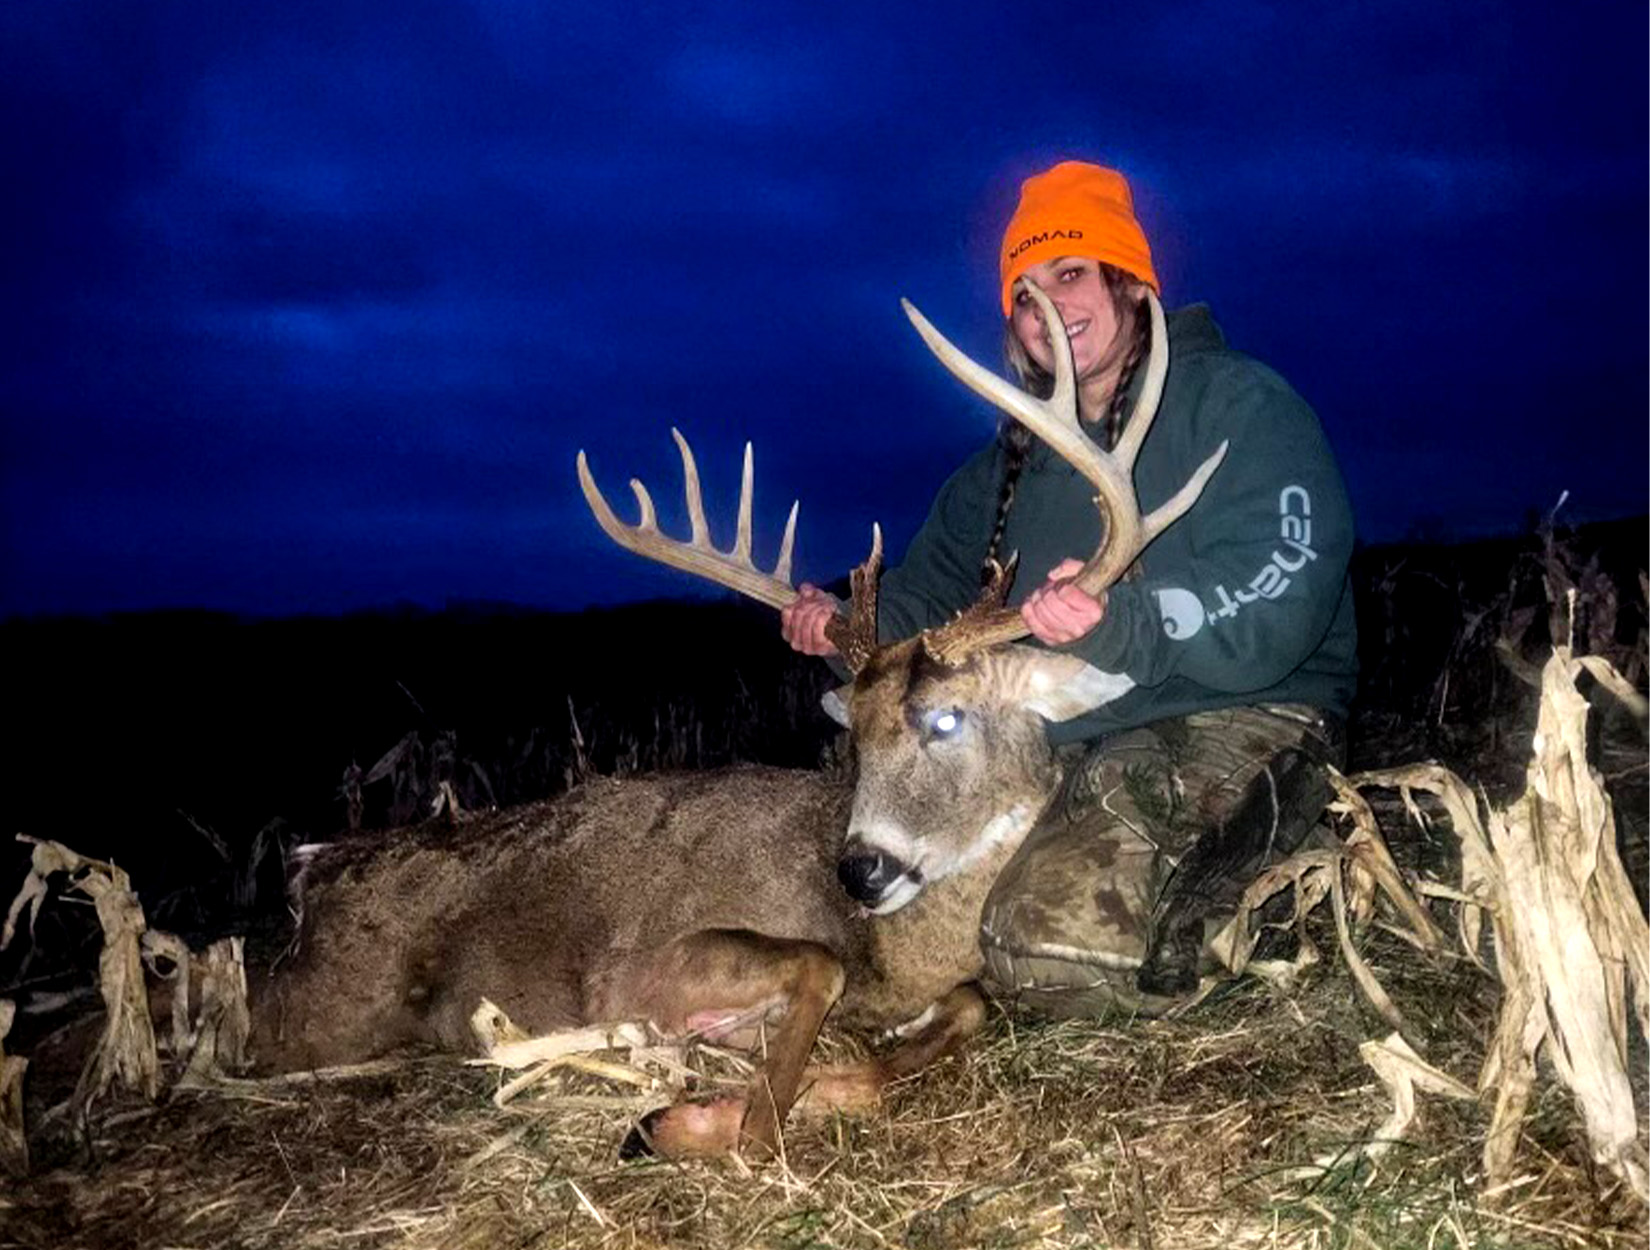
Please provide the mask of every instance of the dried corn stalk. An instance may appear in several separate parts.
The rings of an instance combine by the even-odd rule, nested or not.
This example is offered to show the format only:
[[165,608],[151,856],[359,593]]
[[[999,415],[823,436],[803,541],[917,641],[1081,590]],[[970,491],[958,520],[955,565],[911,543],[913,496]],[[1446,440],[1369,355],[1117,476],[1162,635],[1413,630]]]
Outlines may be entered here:
[[[172,1053],[183,1069],[178,1081],[180,1087],[198,1087],[246,1069],[250,1026],[242,937],[229,937],[213,943],[203,952],[193,952],[176,936],[153,931],[144,936],[143,952],[151,973],[172,984]],[[169,960],[172,971],[167,974],[157,966],[157,956]],[[198,988],[199,1004],[191,1010],[190,995]]]
[[[1385,928],[1426,954],[1442,950],[1444,937],[1393,861],[1373,813],[1358,787],[1367,784],[1406,786],[1410,769],[1390,774],[1364,774],[1348,779],[1331,769],[1330,777],[1338,795],[1328,810],[1351,821],[1352,831],[1338,849],[1303,851],[1264,873],[1246,892],[1236,918],[1221,938],[1228,946],[1217,949],[1234,972],[1249,971],[1284,985],[1301,969],[1319,958],[1305,929],[1305,916],[1327,898],[1330,902],[1342,956],[1364,996],[1394,1031],[1386,1040],[1362,1043],[1360,1054],[1386,1086],[1394,1105],[1384,1125],[1354,1150],[1321,1158],[1295,1175],[1315,1175],[1356,1158],[1375,1159],[1404,1137],[1413,1119],[1416,1088],[1457,1098],[1474,1096],[1466,1087],[1423,1061],[1402,1038],[1403,1017],[1353,942],[1353,931],[1375,919],[1378,900],[1386,900]],[[1251,921],[1267,900],[1287,886],[1293,886],[1294,912],[1288,923],[1296,927],[1300,952],[1294,964],[1258,963],[1249,960],[1257,935],[1251,932]],[[1430,779],[1439,773],[1463,795],[1466,788],[1446,770],[1428,767],[1412,770]],[[1406,790],[1405,800],[1413,814],[1420,814]]]
[[[23,1078],[29,1062],[24,1058],[6,1055],[0,1045],[0,1168],[15,1176],[27,1175],[28,1169],[28,1155],[23,1102]],[[0,999],[0,1044],[9,1032],[15,1015],[15,1003],[8,999]]]
[[[636,1023],[618,1023],[570,1029],[545,1035],[529,1036],[491,1001],[483,997],[471,1018],[471,1028],[487,1057],[466,1061],[472,1065],[492,1065],[503,1069],[528,1070],[501,1086],[494,1094],[494,1103],[501,1107],[524,1091],[542,1083],[555,1071],[570,1068],[646,1091],[657,1090],[660,1082],[643,1070],[652,1055],[647,1027]],[[595,1058],[596,1052],[623,1051],[631,1054],[636,1064],[626,1064]],[[669,1100],[653,1099],[648,1106]]]
[[1510,1170],[1513,1139],[1527,1100],[1538,1048],[1543,1048],[1580,1107],[1596,1160],[1621,1176],[1641,1199],[1650,1199],[1644,1154],[1637,1141],[1637,1115],[1626,1067],[1629,993],[1640,1031],[1646,1031],[1650,1006],[1650,934],[1617,853],[1611,802],[1586,759],[1587,704],[1574,685],[1579,666],[1566,647],[1558,647],[1543,672],[1542,701],[1526,793],[1503,813],[1491,813],[1488,830],[1504,883],[1507,912],[1496,919],[1503,982],[1522,981],[1522,992],[1508,995],[1483,1085],[1493,1078],[1499,1094],[1485,1161],[1493,1183]]
[[205,953],[202,979],[201,1006],[196,1029],[196,1046],[191,1055],[189,1071],[195,1074],[209,1067],[214,1071],[240,1071],[248,1066],[251,1025],[244,957],[244,938],[237,936],[213,942]]
[[8,947],[15,936],[18,921],[26,909],[28,915],[28,928],[31,938],[39,911],[49,892],[49,877],[56,872],[74,873],[91,862],[59,843],[34,839],[19,834],[17,840],[35,846],[31,856],[31,869],[10,906],[3,926],[0,930],[0,951]]
[[1587,704],[1574,682],[1583,666],[1599,675],[1597,658],[1575,659],[1568,647],[1557,647],[1541,674],[1541,707],[1525,792],[1517,801],[1480,819],[1479,806],[1460,779],[1439,766],[1420,766],[1359,775],[1354,785],[1398,786],[1411,813],[1420,817],[1411,790],[1431,791],[1443,802],[1462,848],[1462,879],[1458,890],[1431,889],[1461,901],[1460,936],[1464,950],[1477,961],[1484,913],[1493,923],[1497,970],[1505,988],[1497,1031],[1479,1078],[1480,1092],[1494,1092],[1494,1110],[1484,1152],[1487,1187],[1509,1180],[1519,1131],[1535,1081],[1537,1056],[1544,1053],[1576,1099],[1596,1159],[1623,1179],[1642,1201],[1648,1198],[1645,1154],[1638,1141],[1638,1111],[1626,1069],[1629,1010],[1644,1034],[1650,1017],[1650,932],[1617,853],[1612,804],[1586,758]]
[[[1436,951],[1443,939],[1426,910],[1415,898],[1391,858],[1372,813],[1356,788],[1337,772],[1329,770],[1339,797],[1329,810],[1352,818],[1354,829],[1338,849],[1302,851],[1263,873],[1246,891],[1233,922],[1216,941],[1216,951],[1236,974],[1247,971],[1286,985],[1302,969],[1317,961],[1318,955],[1305,929],[1305,917],[1326,898],[1330,900],[1341,952],[1355,980],[1372,1005],[1395,1030],[1405,1027],[1401,1015],[1352,941],[1354,928],[1366,925],[1374,917],[1377,899],[1383,897],[1397,917],[1386,926],[1422,951]],[[1294,912],[1286,923],[1296,928],[1300,951],[1293,964],[1250,962],[1259,933],[1251,925],[1265,903],[1286,887],[1293,887]]]
[[[1360,1055],[1386,1087],[1393,1103],[1393,1108],[1387,1119],[1356,1152],[1361,1158],[1376,1158],[1404,1138],[1415,1115],[1417,1089],[1465,1101],[1475,1100],[1474,1091],[1423,1060],[1397,1032],[1384,1039],[1366,1041],[1360,1045]],[[1292,1170],[1287,1174],[1292,1179],[1312,1179],[1348,1160],[1345,1151],[1317,1158],[1311,1166]]]
[[[171,987],[170,1047],[173,1057],[188,1055],[193,1043],[192,1014],[190,1009],[191,969],[191,952],[183,939],[157,930],[143,933],[140,946],[143,961],[150,974]],[[162,966],[162,960],[170,964],[170,972]]]
[[99,959],[99,985],[107,1013],[103,1034],[75,1090],[73,1105],[80,1110],[116,1082],[153,1100],[158,1091],[158,1062],[140,956],[140,943],[146,927],[143,911],[125,872],[110,864],[84,857],[60,844],[19,835],[19,841],[33,844],[31,871],[9,909],[0,947],[15,935],[16,921],[26,907],[29,911],[31,929],[53,873],[66,872],[70,877],[69,888],[91,897],[105,938]]
[[99,958],[99,987],[106,1010],[105,1027],[93,1057],[75,1092],[77,1106],[102,1096],[115,1082],[152,1100],[158,1094],[158,1060],[139,947],[145,928],[145,915],[124,871],[107,864],[80,877],[73,886],[93,899],[105,939]]

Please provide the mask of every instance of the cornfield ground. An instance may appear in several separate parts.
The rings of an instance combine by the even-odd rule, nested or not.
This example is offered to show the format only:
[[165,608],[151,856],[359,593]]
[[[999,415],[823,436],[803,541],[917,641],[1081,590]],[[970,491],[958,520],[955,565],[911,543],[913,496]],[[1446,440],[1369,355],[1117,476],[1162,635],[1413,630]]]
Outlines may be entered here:
[[[1327,907],[1302,922],[1323,957],[1289,988],[1244,976],[1175,1019],[1044,1023],[1000,1011],[967,1052],[903,1084],[868,1118],[794,1121],[779,1164],[617,1162],[642,1095],[632,1086],[576,1069],[498,1107],[496,1071],[416,1054],[348,1077],[206,1089],[164,1088],[155,1101],[112,1090],[79,1119],[53,1113],[79,1074],[38,1063],[20,1086],[30,1163],[0,1194],[0,1247],[917,1247],[1642,1247],[1650,1244],[1642,1195],[1597,1157],[1575,1097],[1544,1062],[1516,1137],[1512,1171],[1491,1184],[1484,1173],[1490,1103],[1420,1092],[1403,1138],[1373,1152],[1400,1100],[1359,1049],[1393,1031],[1355,984]],[[206,634],[222,660],[197,697],[164,710],[173,737],[116,715],[85,729],[91,701],[157,713],[162,695],[112,675],[155,623],[12,623],[3,627],[25,712],[39,672],[41,709],[81,700],[79,721],[31,715],[35,756],[16,761],[40,792],[10,799],[13,825],[128,867],[154,927],[178,929],[194,943],[237,927],[255,942],[279,923],[280,850],[301,836],[406,820],[445,788],[467,806],[533,799],[594,773],[705,766],[736,758],[805,765],[831,753],[832,733],[813,708],[825,678],[772,645],[771,622],[731,605],[657,606],[558,626],[612,639],[631,657],[664,614],[707,646],[691,673],[643,659],[616,692],[567,667],[492,671],[543,648],[544,620],[471,616],[290,624],[294,660],[270,661],[277,626],[174,619],[180,670]],[[1531,683],[1557,640],[1606,659],[1640,691],[1645,681],[1645,527],[1480,546],[1363,553],[1358,569],[1365,675],[1352,735],[1357,770],[1440,759],[1499,808],[1522,793],[1540,701]],[[1494,972],[1445,947],[1423,954],[1387,924],[1361,927],[1354,945],[1405,1021],[1405,1036],[1432,1069],[1472,1089],[1494,1044],[1506,993]],[[0,954],[0,992],[23,1007],[5,1050],[15,1054],[70,1017],[89,1030],[100,939],[89,909],[49,898],[32,935]],[[1620,847],[1643,919],[1647,754],[1642,725],[1601,695],[1588,718],[1589,755],[1614,801]],[[1407,879],[1461,882],[1461,830],[1425,795],[1418,825],[1393,787],[1364,792]],[[1626,1029],[1637,1158],[1646,1149],[1646,1053],[1642,1030]],[[478,685],[532,700],[541,719],[464,699]],[[391,675],[369,716],[350,680],[350,666]],[[83,668],[78,690],[41,653],[59,640]],[[1441,928],[1455,930],[1455,901],[1427,903]],[[712,1080],[731,1060],[708,1052],[694,1058]],[[858,1039],[830,1035],[828,1053],[857,1054]]]

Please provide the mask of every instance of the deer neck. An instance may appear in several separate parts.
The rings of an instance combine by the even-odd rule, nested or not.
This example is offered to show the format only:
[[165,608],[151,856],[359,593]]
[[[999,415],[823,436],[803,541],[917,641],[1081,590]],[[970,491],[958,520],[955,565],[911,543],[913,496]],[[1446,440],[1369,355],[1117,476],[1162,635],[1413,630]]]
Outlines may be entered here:
[[846,1014],[877,1027],[893,1027],[917,1016],[943,994],[978,977],[984,966],[979,947],[980,920],[987,897],[999,874],[1049,805],[1046,795],[1039,801],[1021,802],[993,820],[1002,824],[983,839],[984,849],[964,869],[929,885],[913,903],[893,914],[869,918],[866,955],[869,975],[850,978]]

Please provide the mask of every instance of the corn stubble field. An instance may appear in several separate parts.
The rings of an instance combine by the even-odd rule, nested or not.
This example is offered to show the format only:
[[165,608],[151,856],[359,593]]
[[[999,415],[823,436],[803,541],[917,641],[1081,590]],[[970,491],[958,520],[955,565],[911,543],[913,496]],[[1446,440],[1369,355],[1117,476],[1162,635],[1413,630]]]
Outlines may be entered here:
[[[17,1173],[0,1194],[0,1246],[629,1247],[1644,1247],[1646,1238],[1644,916],[1646,768],[1644,523],[1510,543],[1361,552],[1357,568],[1365,672],[1352,735],[1353,769],[1334,820],[1343,851],[1317,850],[1262,882],[1305,912],[1263,946],[1250,972],[1175,1018],[1047,1023],[1000,1011],[966,1052],[894,1088],[882,1109],[860,1119],[792,1117],[777,1164],[617,1162],[629,1124],[691,1070],[704,1089],[740,1077],[739,1059],[704,1047],[668,1059],[625,1051],[575,1059],[503,1098],[511,1073],[418,1054],[344,1076],[203,1085],[162,1050],[153,1102],[111,1079],[108,1092],[69,1111],[79,1073],[0,1059],[0,1151]],[[235,931],[254,949],[281,938],[281,852],[301,840],[416,820],[441,795],[467,810],[540,798],[591,776],[742,761],[843,767],[829,722],[815,708],[829,676],[778,646],[770,616],[732,604],[657,605],[564,619],[473,610],[250,625],[204,617],[6,624],[16,708],[29,726],[5,812],[11,826],[128,870],[152,928],[180,933],[193,947]],[[0,954],[0,993],[20,1006],[4,1051],[16,1055],[71,1017],[93,1030],[101,936],[96,914],[52,888],[33,928]],[[1549,910],[1580,920],[1558,937],[1526,921]],[[0,879],[8,901],[27,874],[26,844]],[[1571,972],[1590,957],[1604,970],[1590,999]],[[860,1039],[829,1034],[827,1057],[862,1054]],[[1532,1026],[1551,1032],[1536,1065]]]

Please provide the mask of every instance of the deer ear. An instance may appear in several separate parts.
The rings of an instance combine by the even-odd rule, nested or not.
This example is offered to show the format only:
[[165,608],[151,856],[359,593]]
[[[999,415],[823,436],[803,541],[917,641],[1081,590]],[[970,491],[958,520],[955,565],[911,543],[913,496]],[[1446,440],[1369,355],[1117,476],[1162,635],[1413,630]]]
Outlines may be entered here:
[[821,705],[829,716],[844,728],[851,728],[851,721],[849,711],[849,702],[854,685],[851,683],[825,693],[821,699]]
[[1104,672],[1071,655],[1024,647],[1016,649],[1023,654],[1023,669],[1019,699],[1022,706],[1051,722],[1064,722],[1102,706],[1131,691],[1136,683],[1125,674]]

